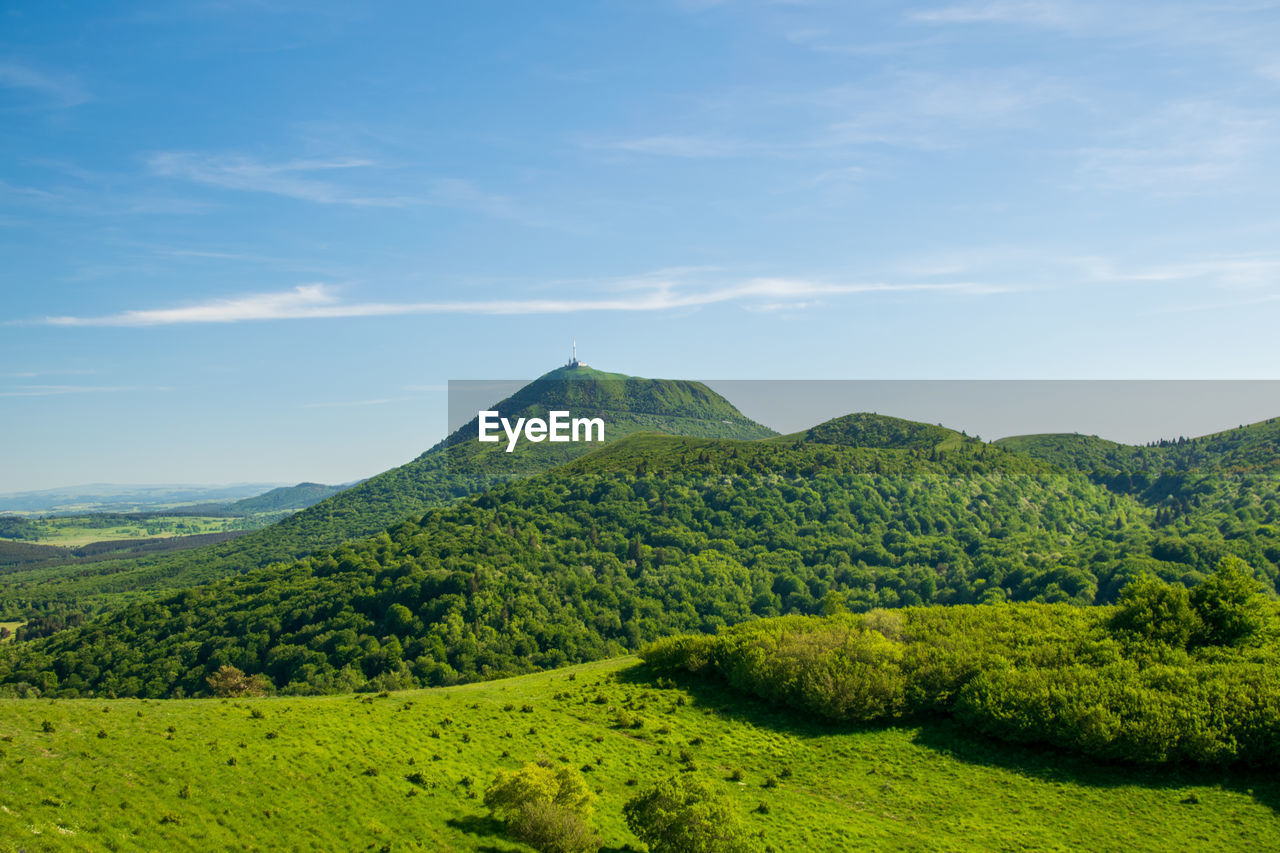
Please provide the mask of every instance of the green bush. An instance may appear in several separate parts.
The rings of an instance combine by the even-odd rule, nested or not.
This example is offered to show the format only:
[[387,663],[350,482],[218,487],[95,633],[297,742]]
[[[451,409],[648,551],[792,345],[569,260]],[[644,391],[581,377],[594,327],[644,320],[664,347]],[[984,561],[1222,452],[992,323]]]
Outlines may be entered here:
[[1227,646],[1247,643],[1257,638],[1267,623],[1269,614],[1266,600],[1250,568],[1244,561],[1234,557],[1223,557],[1214,572],[1190,592],[1190,603],[1200,621],[1194,638],[1198,644]]
[[1176,648],[1184,648],[1197,628],[1197,618],[1190,605],[1189,592],[1185,586],[1167,583],[1145,573],[1123,590],[1118,608],[1111,623],[1114,630],[1137,638],[1154,641]]
[[748,836],[741,818],[726,798],[705,781],[689,774],[677,774],[642,791],[626,803],[623,811],[628,827],[655,853],[745,853],[758,849]]
[[484,802],[495,818],[503,821],[512,836],[545,853],[580,853],[598,850],[602,842],[589,825],[594,798],[580,772],[570,767],[563,767],[558,770],[531,763],[514,772],[500,771],[485,793]]
[[[658,659],[667,670],[680,668],[672,649],[688,649],[696,666],[712,659],[715,672],[733,687],[766,700],[839,721],[890,721],[912,715],[943,714],[1005,741],[1050,744],[1103,759],[1147,763],[1251,764],[1280,767],[1280,640],[1266,629],[1275,608],[1257,593],[1245,567],[1228,562],[1190,594],[1148,576],[1133,583],[1117,608],[1080,608],[1067,605],[1011,604],[902,609],[888,634],[868,628],[883,621],[883,615],[773,618],[731,627],[703,644],[663,643]],[[1183,646],[1200,624],[1208,636],[1235,639],[1235,644]]]

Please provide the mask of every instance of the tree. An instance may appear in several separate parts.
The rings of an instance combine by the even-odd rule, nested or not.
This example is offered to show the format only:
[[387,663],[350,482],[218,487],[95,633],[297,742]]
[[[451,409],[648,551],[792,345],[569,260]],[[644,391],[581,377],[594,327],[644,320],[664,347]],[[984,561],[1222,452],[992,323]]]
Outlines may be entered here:
[[1267,622],[1267,602],[1248,564],[1233,555],[1221,558],[1212,574],[1190,592],[1190,604],[1201,621],[1194,636],[1198,645],[1241,645],[1258,635]]
[[1145,573],[1122,590],[1118,611],[1111,619],[1112,628],[1120,632],[1181,648],[1186,646],[1196,625],[1196,618],[1190,606],[1188,590],[1183,586],[1170,584]]
[[690,775],[677,774],[643,791],[626,803],[623,811],[628,827],[656,853],[743,853],[756,850],[756,846],[748,837],[740,817],[728,801],[705,781]]
[[590,853],[599,849],[601,841],[589,825],[594,798],[580,772],[570,767],[563,767],[555,771],[537,764],[528,764],[513,773],[500,771],[485,793],[484,802],[496,819],[503,821],[512,836],[545,853]]
[[250,677],[237,667],[223,664],[213,675],[207,677],[206,681],[213,695],[220,698],[231,698],[261,696],[266,693],[269,683],[265,677],[259,674]]

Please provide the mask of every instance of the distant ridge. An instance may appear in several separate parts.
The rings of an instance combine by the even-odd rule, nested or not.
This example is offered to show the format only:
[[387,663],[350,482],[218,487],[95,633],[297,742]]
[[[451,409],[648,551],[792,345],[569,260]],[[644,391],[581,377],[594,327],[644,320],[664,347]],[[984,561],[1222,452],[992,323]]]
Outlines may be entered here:
[[1158,441],[1147,445],[1131,445],[1076,433],[1050,433],[1005,437],[993,443],[1007,450],[1035,457],[1068,468],[1082,471],[1103,479],[1120,474],[1139,474],[1151,478],[1164,474],[1210,469],[1234,475],[1280,472],[1280,418],[1272,418],[1256,423],[1197,437]]

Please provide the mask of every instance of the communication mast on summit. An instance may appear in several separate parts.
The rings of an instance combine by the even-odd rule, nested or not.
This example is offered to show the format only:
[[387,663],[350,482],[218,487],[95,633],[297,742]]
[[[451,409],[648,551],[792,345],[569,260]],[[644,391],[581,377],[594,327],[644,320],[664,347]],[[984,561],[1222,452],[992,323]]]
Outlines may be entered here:
[[566,366],[570,368],[586,367],[587,365],[579,361],[576,354],[576,338],[573,342],[571,359],[569,361]]

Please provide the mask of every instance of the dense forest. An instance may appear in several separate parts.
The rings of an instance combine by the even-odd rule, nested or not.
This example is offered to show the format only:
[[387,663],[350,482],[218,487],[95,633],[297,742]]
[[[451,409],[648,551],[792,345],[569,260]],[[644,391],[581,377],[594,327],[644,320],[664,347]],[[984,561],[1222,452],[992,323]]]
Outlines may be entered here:
[[[262,569],[124,609],[37,642],[18,644],[0,660],[0,681],[15,695],[196,695],[208,692],[208,677],[226,665],[267,679],[276,691],[303,693],[445,684],[604,657],[680,631],[710,631],[759,617],[865,611],[883,607],[1004,602],[1112,603],[1144,573],[1189,587],[1202,582],[1226,556],[1244,559],[1274,592],[1280,548],[1276,533],[1277,494],[1273,479],[1221,476],[1183,512],[1167,515],[1133,495],[1116,494],[1079,472],[972,440],[930,435],[906,448],[864,448],[870,415],[835,420],[810,433],[768,443],[636,435],[543,474],[502,485],[323,554]],[[894,435],[893,423],[871,432]]]
[[[293,559],[375,533],[391,525],[490,486],[543,471],[594,450],[598,445],[586,443],[542,444],[521,443],[514,453],[505,453],[501,445],[476,443],[474,419],[413,461],[363,481],[269,527],[223,543],[177,553],[109,561],[69,571],[42,569],[28,573],[12,572],[0,579],[0,618],[16,619],[75,610],[101,610],[236,574],[277,561]],[[773,431],[746,418],[732,405],[701,383],[678,380],[649,380],[583,368],[554,370],[492,407],[506,416],[538,416],[555,407],[571,407],[576,415],[606,418],[608,442],[641,432],[658,432],[686,436],[755,439],[774,435]]]

